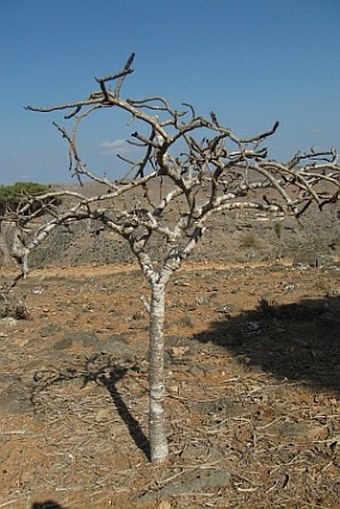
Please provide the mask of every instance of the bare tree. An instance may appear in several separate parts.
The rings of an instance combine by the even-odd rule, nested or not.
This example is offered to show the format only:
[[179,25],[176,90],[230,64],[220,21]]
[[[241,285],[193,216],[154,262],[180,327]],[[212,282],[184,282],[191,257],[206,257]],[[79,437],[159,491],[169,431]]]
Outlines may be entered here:
[[[45,112],[66,111],[65,119],[73,122],[71,131],[57,123],[53,123],[67,142],[69,151],[69,167],[72,175],[78,178],[80,185],[75,191],[61,191],[55,195],[67,195],[70,199],[69,205],[62,211],[56,211],[37,228],[33,236],[25,242],[25,252],[30,252],[38,245],[59,225],[88,219],[119,235],[127,241],[150,286],[151,294],[150,300],[145,302],[150,317],[149,370],[149,436],[152,462],[162,462],[168,457],[168,445],[164,420],[165,383],[163,370],[164,356],[164,341],[163,337],[166,288],[172,275],[189,255],[204,234],[208,218],[220,211],[252,211],[271,214],[299,216],[314,202],[321,210],[326,204],[338,201],[340,186],[340,169],[336,150],[320,151],[312,150],[305,154],[298,153],[286,163],[280,163],[269,158],[263,144],[278,128],[278,121],[271,129],[250,138],[238,138],[231,129],[221,124],[216,114],[212,112],[208,119],[198,115],[192,105],[183,102],[181,111],[173,108],[165,98],[156,96],[135,100],[121,97],[122,87],[127,77],[133,72],[132,65],[134,58],[133,53],[120,72],[96,79],[99,89],[84,99],[51,107],[26,107],[30,111]],[[84,162],[78,148],[78,127],[89,115],[107,108],[125,111],[135,126],[130,143],[141,156],[136,160],[120,156],[127,165],[127,170],[120,180],[111,180],[90,169]],[[102,191],[93,197],[85,196],[81,184],[84,179],[101,184]],[[136,191],[140,191],[138,201],[134,198]],[[53,195],[49,193],[40,197],[45,199]]]

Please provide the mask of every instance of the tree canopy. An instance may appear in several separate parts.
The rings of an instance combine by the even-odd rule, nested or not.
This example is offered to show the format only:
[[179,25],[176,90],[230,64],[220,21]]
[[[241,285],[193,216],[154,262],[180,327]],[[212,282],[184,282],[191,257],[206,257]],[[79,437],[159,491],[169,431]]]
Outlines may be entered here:
[[[16,212],[19,213],[19,210],[25,216],[33,214],[39,210],[44,210],[47,205],[59,205],[62,200],[58,197],[51,197],[43,199],[38,198],[42,195],[45,194],[50,190],[50,186],[34,182],[22,182],[20,181],[10,185],[0,185],[0,219],[5,217],[6,213]],[[25,204],[24,208],[21,211],[22,204]]]

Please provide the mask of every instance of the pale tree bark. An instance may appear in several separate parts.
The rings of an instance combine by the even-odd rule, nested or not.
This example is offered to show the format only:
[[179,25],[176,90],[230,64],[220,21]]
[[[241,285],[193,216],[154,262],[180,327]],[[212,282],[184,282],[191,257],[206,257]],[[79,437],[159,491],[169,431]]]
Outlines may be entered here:
[[[54,197],[65,196],[69,203],[60,211],[51,211],[24,243],[25,253],[32,251],[58,226],[84,220],[100,223],[102,229],[109,230],[127,241],[150,285],[151,297],[148,307],[150,318],[149,372],[149,434],[152,462],[159,463],[165,461],[168,453],[164,407],[165,393],[164,360],[164,327],[166,288],[171,275],[178,269],[203,236],[212,215],[224,211],[250,211],[283,216],[290,215],[299,218],[314,202],[320,210],[328,204],[337,203],[340,191],[340,169],[337,150],[333,149],[317,152],[311,150],[305,154],[296,154],[287,163],[280,163],[268,157],[268,148],[260,146],[278,130],[278,122],[270,129],[250,138],[240,138],[221,124],[214,112],[208,119],[197,115],[192,105],[183,102],[184,111],[171,107],[169,101],[162,97],[151,97],[138,100],[121,98],[121,89],[126,77],[133,72],[131,66],[135,55],[131,55],[122,70],[117,73],[98,79],[99,89],[82,100],[50,107],[28,107],[29,110],[43,112],[66,111],[65,119],[74,121],[71,131],[54,124],[68,144],[70,161],[69,169],[80,182],[84,178],[101,185],[104,191],[88,198],[80,186],[76,191],[63,191],[47,193],[39,197],[41,203]],[[129,168],[120,180],[111,180],[90,169],[83,161],[78,149],[78,128],[81,122],[98,109],[122,110],[131,116],[131,120],[141,126],[140,131],[135,130],[129,143],[139,148],[143,154],[137,161],[120,156]],[[27,224],[30,218],[26,211],[36,197],[27,200],[22,209]],[[151,240],[156,237],[163,248],[153,250]],[[137,204],[133,193],[140,190]],[[108,83],[117,83],[113,90],[108,87]],[[23,276],[28,268],[23,266]]]
[[165,285],[154,282],[151,286],[150,315],[149,352],[149,433],[151,461],[157,463],[164,461],[168,456],[168,444],[165,426],[164,410],[165,394],[164,359],[164,330],[165,308],[165,301],[166,289]]
[[0,250],[2,254],[2,266],[12,268],[16,266],[15,262],[11,253],[11,250],[8,243],[7,238],[7,225],[2,225],[0,221]]

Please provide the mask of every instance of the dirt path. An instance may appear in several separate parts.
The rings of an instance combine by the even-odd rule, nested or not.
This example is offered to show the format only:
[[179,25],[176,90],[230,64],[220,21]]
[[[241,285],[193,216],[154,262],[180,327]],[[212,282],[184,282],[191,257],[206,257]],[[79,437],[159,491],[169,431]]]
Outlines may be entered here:
[[[89,274],[94,277],[99,277],[112,274],[123,273],[128,273],[140,270],[139,264],[120,264],[98,265],[91,264],[75,267],[70,266],[32,269],[29,274],[28,278],[57,277],[82,277]],[[269,268],[273,266],[291,267],[293,263],[291,259],[282,259],[277,262],[263,261],[241,262],[237,263],[215,262],[208,261],[199,263],[186,262],[176,273],[189,271],[210,270],[218,270],[216,271],[235,269],[244,269]],[[1,268],[2,274],[6,276],[14,276],[18,274],[18,271],[14,269],[7,269]]]

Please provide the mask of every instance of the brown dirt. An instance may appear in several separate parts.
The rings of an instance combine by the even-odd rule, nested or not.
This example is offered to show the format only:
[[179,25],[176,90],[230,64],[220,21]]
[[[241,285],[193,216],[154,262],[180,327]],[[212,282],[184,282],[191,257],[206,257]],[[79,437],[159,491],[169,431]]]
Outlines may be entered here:
[[287,509],[340,508],[340,283],[338,263],[321,268],[257,262],[252,264],[191,263],[176,274],[168,290],[166,333],[167,411],[171,457],[167,465],[158,468],[148,461],[147,422],[147,314],[139,297],[149,294],[147,286],[136,266],[91,266],[34,270],[28,279],[21,284],[30,312],[29,320],[0,322],[0,508],[30,509],[137,508],[145,509],[200,508]]

